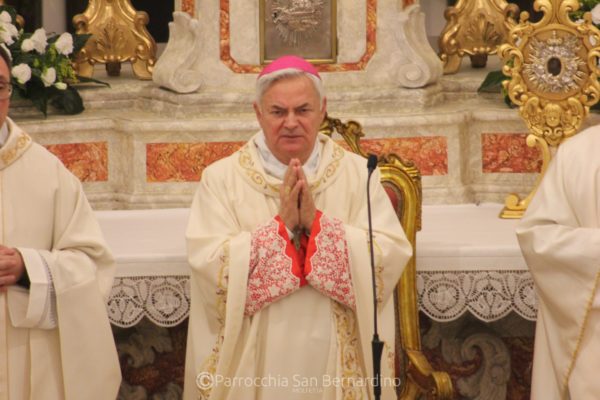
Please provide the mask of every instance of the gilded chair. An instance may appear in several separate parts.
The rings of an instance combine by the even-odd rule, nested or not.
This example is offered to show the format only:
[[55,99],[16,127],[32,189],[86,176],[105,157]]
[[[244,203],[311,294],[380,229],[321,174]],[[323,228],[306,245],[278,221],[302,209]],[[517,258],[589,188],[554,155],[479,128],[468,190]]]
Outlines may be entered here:
[[[422,201],[420,173],[412,163],[406,163],[394,154],[379,154],[377,163],[381,173],[381,181],[393,205],[407,236],[413,247],[413,255],[409,261],[397,285],[395,296],[396,324],[396,375],[402,383],[398,393],[398,399],[416,399],[422,396],[434,399],[451,399],[453,395],[451,379],[446,372],[434,371],[421,351],[421,347],[416,289],[416,265],[415,261],[416,243],[416,233],[421,227],[421,209]],[[353,120],[343,124],[340,120],[326,116],[319,131],[331,137],[334,131],[340,134],[352,152],[368,157],[366,153],[361,147],[360,138],[364,136],[361,125]]]

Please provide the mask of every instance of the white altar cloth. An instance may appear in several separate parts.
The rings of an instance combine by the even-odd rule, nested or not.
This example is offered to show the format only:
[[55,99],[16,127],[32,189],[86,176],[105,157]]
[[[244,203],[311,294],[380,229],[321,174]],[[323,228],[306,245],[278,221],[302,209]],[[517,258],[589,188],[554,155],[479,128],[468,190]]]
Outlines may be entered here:
[[500,204],[485,203],[480,205],[471,204],[423,206],[422,230],[417,233],[417,267],[419,271],[444,270],[452,271],[465,270],[527,270],[527,266],[523,258],[514,231],[519,220],[511,219],[500,219],[498,216],[502,208]]
[[[494,321],[514,312],[529,320],[535,320],[536,310],[533,282],[520,252],[514,230],[518,221],[498,219],[501,204],[464,204],[460,205],[435,205],[423,207],[423,227],[417,237],[417,284],[420,309],[433,320],[444,321],[455,319],[469,311],[483,321]],[[189,267],[187,263],[184,236],[190,209],[169,209],[97,211],[98,220],[117,262],[117,274],[108,305],[111,322],[122,327],[135,325],[143,316],[162,326],[173,326],[184,320],[189,313]]]
[[108,211],[97,211],[96,214],[106,240],[115,257],[117,265],[117,277],[174,275],[189,275],[189,267],[187,260],[185,242],[185,231],[189,214],[189,209],[178,208],[176,209],[120,210]]

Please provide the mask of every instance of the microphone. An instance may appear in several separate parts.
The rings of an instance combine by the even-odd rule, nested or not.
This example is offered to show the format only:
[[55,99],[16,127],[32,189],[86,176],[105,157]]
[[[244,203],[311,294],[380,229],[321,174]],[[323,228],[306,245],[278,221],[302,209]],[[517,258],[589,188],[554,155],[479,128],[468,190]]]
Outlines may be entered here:
[[369,154],[367,165],[368,170],[367,189],[368,230],[369,238],[370,258],[372,279],[373,299],[374,321],[374,333],[372,341],[373,376],[374,378],[373,386],[374,394],[374,399],[377,400],[381,398],[381,360],[384,344],[379,338],[378,333],[377,310],[376,282],[374,260],[372,223],[370,193],[370,179],[377,165],[377,155]]
[[368,157],[367,166],[369,173],[369,179],[370,177],[370,176],[375,169],[377,165],[378,159],[377,161],[377,156],[373,154],[369,154]]

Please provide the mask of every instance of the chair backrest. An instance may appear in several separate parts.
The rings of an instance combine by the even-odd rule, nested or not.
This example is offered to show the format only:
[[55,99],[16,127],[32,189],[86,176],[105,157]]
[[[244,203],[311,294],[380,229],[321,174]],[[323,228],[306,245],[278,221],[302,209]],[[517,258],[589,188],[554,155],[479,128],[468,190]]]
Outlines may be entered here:
[[[402,383],[398,395],[398,399],[415,399],[424,394],[430,397],[440,399],[451,399],[453,395],[451,381],[447,373],[435,371],[421,352],[416,282],[416,233],[421,227],[421,209],[422,201],[421,178],[419,171],[412,163],[405,162],[396,154],[378,154],[378,164],[381,174],[381,182],[390,199],[407,237],[413,248],[413,255],[409,261],[397,285],[395,297],[396,323],[396,374]],[[361,125],[355,121],[342,122],[326,115],[319,131],[331,137],[334,131],[340,134],[351,151],[364,157],[368,156],[361,147],[360,138],[364,136]]]

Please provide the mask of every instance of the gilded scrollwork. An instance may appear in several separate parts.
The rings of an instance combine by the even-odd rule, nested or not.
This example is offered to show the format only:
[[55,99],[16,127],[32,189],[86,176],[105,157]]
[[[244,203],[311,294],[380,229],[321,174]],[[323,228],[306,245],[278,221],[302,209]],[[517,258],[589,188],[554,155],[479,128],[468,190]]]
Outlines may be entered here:
[[75,63],[78,74],[87,77],[92,77],[95,63],[105,64],[109,75],[119,75],[122,62],[130,62],[135,76],[140,79],[151,79],[153,69],[156,59],[156,44],[146,29],[149,19],[147,13],[135,11],[129,0],[90,0],[87,8],[84,13],[74,16],[73,22],[78,34],[92,34],[86,45],[79,54]]
[[[534,9],[544,14],[538,22],[531,23],[527,12],[522,13],[520,23],[514,26],[509,33],[507,43],[500,46],[499,53],[504,62],[503,71],[510,79],[504,82],[504,87],[512,102],[519,107],[519,111],[529,130],[528,145],[540,147],[543,157],[542,176],[550,159],[550,153],[565,139],[577,133],[584,118],[588,115],[590,106],[598,102],[600,91],[598,62],[600,54],[600,32],[592,23],[590,13],[585,14],[582,21],[572,21],[569,15],[580,7],[577,0],[535,0]],[[532,192],[522,201],[514,193],[507,198],[502,216],[508,218],[517,218],[521,216],[536,190],[541,179],[537,180]]]
[[488,55],[496,54],[499,45],[503,43],[510,29],[515,23],[515,19],[518,12],[518,7],[503,0],[477,0],[471,1],[459,0],[455,6],[447,8],[445,12],[446,26],[441,34],[439,43],[441,60],[443,61],[445,74],[451,74],[457,72],[460,66],[463,56],[467,55],[471,57],[472,65],[480,67],[485,66]]
[[500,47],[500,53],[505,62],[503,70],[511,79],[505,82],[505,88],[512,101],[520,107],[520,112],[532,133],[545,139],[550,146],[557,146],[564,138],[574,135],[589,111],[589,107],[597,102],[600,91],[597,62],[599,53],[592,43],[600,43],[598,30],[592,24],[589,16],[580,22],[572,22],[567,14],[579,8],[577,0],[537,0],[535,6],[545,14],[538,23],[529,23],[527,13],[523,13],[520,24],[512,30],[507,43]]

